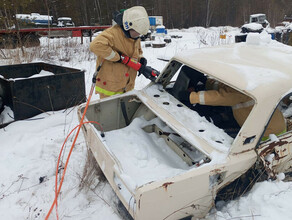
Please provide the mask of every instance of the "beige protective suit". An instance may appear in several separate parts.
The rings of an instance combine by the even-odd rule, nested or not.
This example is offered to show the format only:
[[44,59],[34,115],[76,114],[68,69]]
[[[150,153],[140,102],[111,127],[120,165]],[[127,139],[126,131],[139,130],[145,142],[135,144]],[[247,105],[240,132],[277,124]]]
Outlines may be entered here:
[[[232,111],[235,119],[240,126],[242,126],[249,114],[253,107],[254,103],[252,99],[245,95],[232,88],[221,83],[219,83],[213,80],[207,80],[206,87],[208,89],[213,88],[209,90],[197,92],[192,92],[189,97],[190,103],[195,104],[197,103],[202,105],[219,106],[232,106]],[[286,130],[286,125],[285,120],[280,110],[277,108],[272,117],[264,134],[264,138],[268,138],[269,134],[274,134],[278,135]]]
[[102,98],[116,94],[120,94],[131,90],[134,88],[137,71],[123,64],[117,62],[120,58],[119,52],[125,55],[130,57],[135,60],[139,61],[140,57],[142,56],[142,52],[140,39],[135,40],[131,38],[126,37],[125,34],[119,25],[116,25],[108,29],[107,29],[100,34],[92,41],[90,45],[90,49],[97,57],[97,67],[103,60],[103,63],[97,77],[96,88],[96,93],[100,94],[101,99]]

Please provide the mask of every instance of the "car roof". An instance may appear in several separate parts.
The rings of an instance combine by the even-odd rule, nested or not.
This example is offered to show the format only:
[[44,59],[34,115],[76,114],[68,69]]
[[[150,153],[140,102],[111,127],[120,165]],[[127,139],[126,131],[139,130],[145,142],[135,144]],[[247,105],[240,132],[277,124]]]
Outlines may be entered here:
[[257,45],[253,45],[245,43],[239,43],[214,47],[203,48],[185,51],[173,57],[173,59],[178,61],[219,80],[234,88],[242,91],[257,100],[261,100],[269,98],[272,96],[277,99],[291,91],[292,85],[292,48],[275,42],[276,43]]
[[70,20],[71,22],[72,18],[68,17],[59,17],[58,20]]
[[255,17],[262,16],[266,16],[266,14],[260,13],[256,14],[251,14],[250,17]]

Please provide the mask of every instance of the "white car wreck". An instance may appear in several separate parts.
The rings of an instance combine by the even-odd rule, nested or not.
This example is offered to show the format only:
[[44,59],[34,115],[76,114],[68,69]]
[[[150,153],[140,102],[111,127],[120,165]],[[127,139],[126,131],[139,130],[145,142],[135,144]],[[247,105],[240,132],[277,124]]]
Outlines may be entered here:
[[[289,98],[292,94],[292,54],[286,51],[285,47],[275,46],[248,45],[245,43],[198,49],[187,51],[172,58],[156,80],[140,91],[134,91],[100,100],[90,103],[85,120],[100,122],[105,134],[101,136],[101,129],[94,124],[83,124],[83,130],[87,143],[102,171],[118,197],[133,218],[143,220],[181,219],[188,218],[203,218],[215,204],[216,200],[231,199],[244,193],[259,179],[270,178],[274,179],[278,174],[292,172],[292,134],[289,128],[279,135],[271,134],[267,140],[262,139],[264,133],[274,112],[279,107],[288,122],[291,113]],[[204,84],[200,81],[201,77],[215,80],[226,85],[251,98],[254,106],[241,128],[235,123],[230,106],[208,106],[204,108],[200,105],[193,105],[180,99],[180,94],[192,85],[196,91],[205,89]],[[86,105],[80,105],[78,113],[80,119]],[[216,122],[216,116],[222,119]]]

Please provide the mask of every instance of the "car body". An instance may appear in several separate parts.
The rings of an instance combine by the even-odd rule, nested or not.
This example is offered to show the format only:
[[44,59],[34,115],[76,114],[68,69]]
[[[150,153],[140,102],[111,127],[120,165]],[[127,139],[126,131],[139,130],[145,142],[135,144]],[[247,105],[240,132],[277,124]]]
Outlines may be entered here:
[[73,21],[72,22],[72,18],[68,17],[59,17],[57,21],[58,22],[57,27],[74,27],[75,25]]
[[264,26],[268,24],[268,21],[266,19],[266,15],[264,14],[252,14],[251,16],[250,14],[249,22],[252,23],[258,23],[263,25]]
[[[263,141],[261,140],[266,127],[273,113],[283,98],[291,96],[292,90],[292,67],[290,63],[292,55],[286,47],[277,44],[269,46],[263,45],[249,45],[244,43],[185,51],[173,57],[162,71],[155,83],[150,83],[146,88],[91,102],[86,113],[86,120],[99,122],[104,130],[106,137],[102,137],[99,127],[89,124],[82,125],[86,141],[108,181],[119,198],[134,219],[181,219],[186,217],[203,218],[214,205],[220,193],[229,187],[233,190],[234,183],[239,180],[243,184],[251,170],[265,173],[272,178],[276,178],[277,174],[284,172],[291,172],[292,159],[292,132],[288,131],[278,137]],[[255,104],[250,114],[242,126],[232,138],[224,129],[217,127],[179,99],[180,91],[188,80],[182,73],[187,67],[195,75],[200,74],[216,80],[237,90],[253,99]],[[86,105],[80,105],[78,113],[80,119]],[[149,161],[156,157],[154,167]],[[161,147],[160,153],[153,153]],[[239,190],[240,194],[247,189]]]

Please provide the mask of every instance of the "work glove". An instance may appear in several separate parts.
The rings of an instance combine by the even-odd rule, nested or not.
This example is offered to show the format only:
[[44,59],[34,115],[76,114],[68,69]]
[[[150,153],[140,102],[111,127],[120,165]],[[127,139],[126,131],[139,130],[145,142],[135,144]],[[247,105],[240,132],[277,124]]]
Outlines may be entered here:
[[139,61],[142,65],[147,66],[147,59],[143,57],[141,57],[140,61]]
[[197,82],[196,80],[195,85],[193,85],[195,93],[196,92],[197,92],[201,91],[206,90],[206,85],[207,77],[203,74],[198,74],[200,75],[196,78]]
[[200,81],[199,81],[195,88],[195,92],[197,92],[206,90],[206,88],[205,84],[204,84]]
[[203,74],[201,73],[198,78],[198,82],[200,82],[205,85],[207,80],[207,77]]
[[142,74],[146,77],[145,78],[149,79],[154,82],[159,74],[159,72],[158,71],[154,69],[149,66],[146,66],[142,65],[139,71],[138,77],[139,76]]
[[121,55],[122,57],[122,53],[118,51],[115,51],[119,54],[119,58],[120,57],[118,61],[114,61],[114,63],[121,63],[122,62]]

